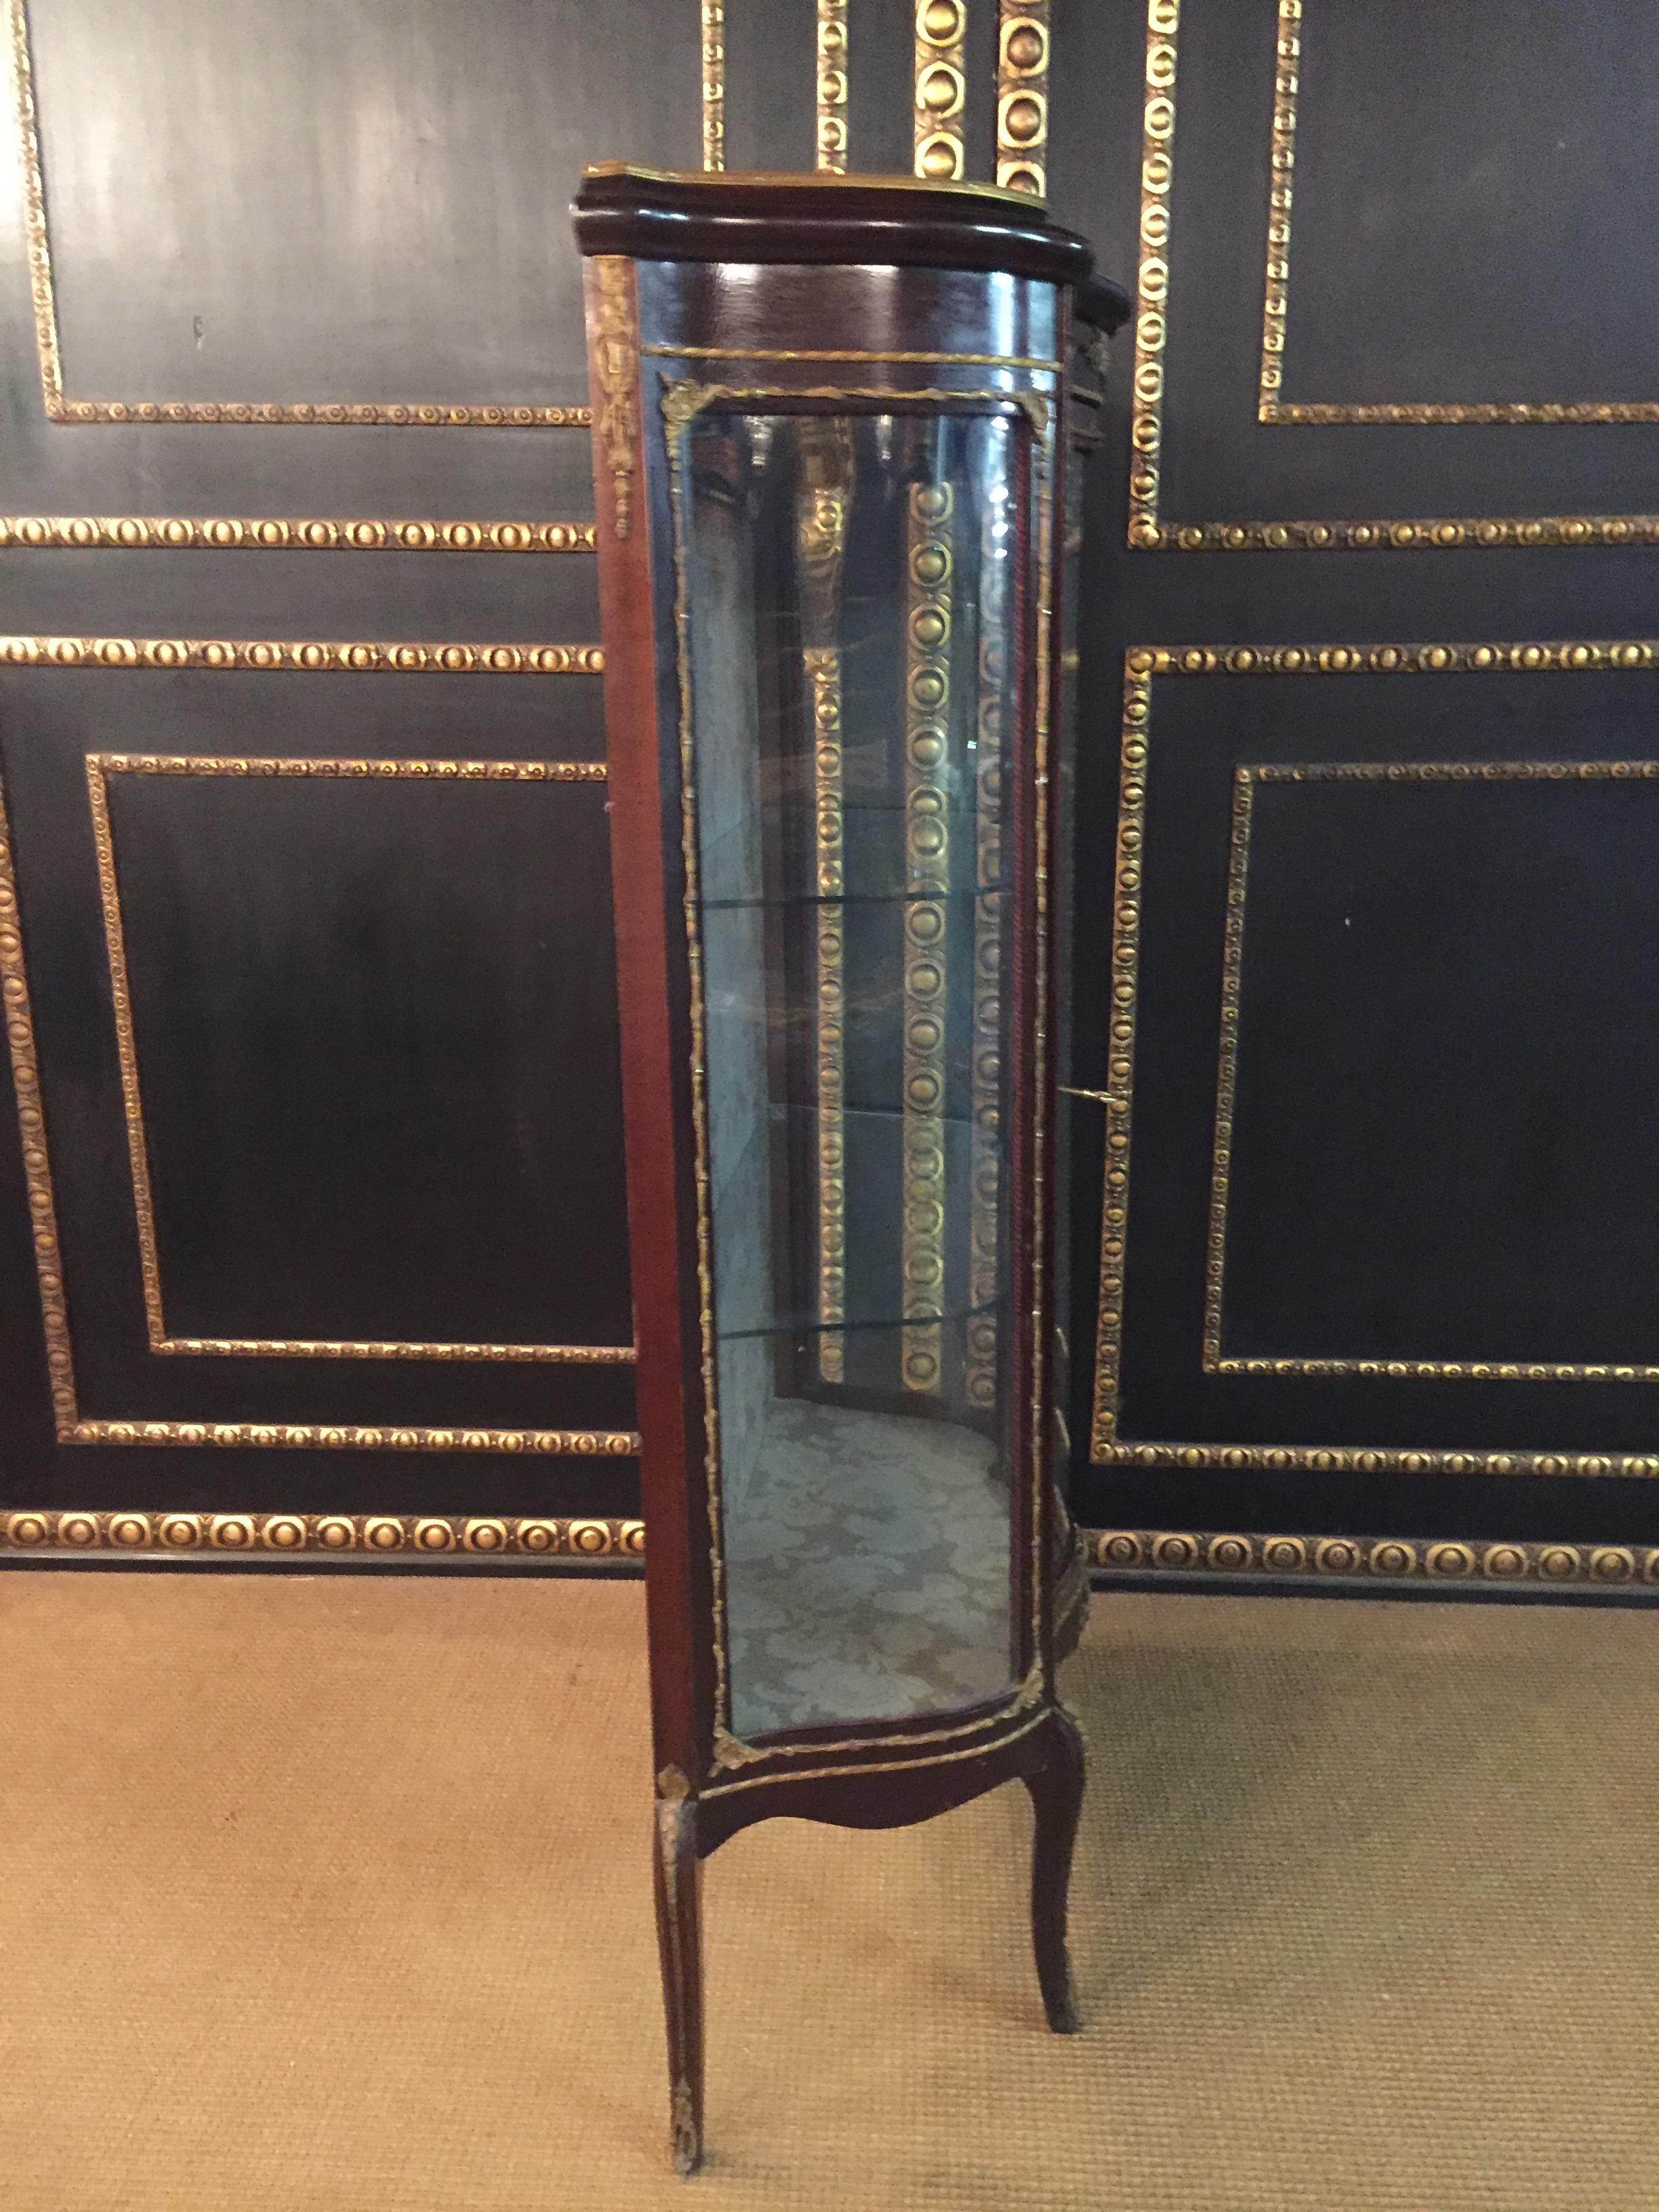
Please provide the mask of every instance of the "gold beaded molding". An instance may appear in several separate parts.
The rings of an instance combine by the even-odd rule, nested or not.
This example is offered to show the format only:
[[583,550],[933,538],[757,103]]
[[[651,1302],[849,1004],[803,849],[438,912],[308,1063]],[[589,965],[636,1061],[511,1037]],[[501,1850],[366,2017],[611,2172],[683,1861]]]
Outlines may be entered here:
[[[1532,516],[1425,516],[1374,519],[1165,520],[1161,501],[1177,68],[1181,0],[1148,0],[1144,76],[1143,134],[1127,538],[1130,547],[1149,550],[1411,550],[1659,543],[1659,515],[1639,514]],[[1270,423],[1428,422],[1590,423],[1659,421],[1659,403],[1352,408],[1289,404],[1279,399],[1287,282],[1297,85],[1304,0],[1279,0],[1278,62],[1258,416]]]
[[1050,0],[1000,0],[997,80],[997,184],[1004,188],[1025,191],[1040,199],[1045,198],[1048,126],[1047,92],[1050,39]]
[[27,246],[41,392],[46,415],[54,424],[71,426],[95,424],[352,425],[438,428],[586,428],[591,419],[586,406],[410,403],[309,403],[75,400],[65,396],[30,48],[27,0],[6,0],[13,67],[17,150],[23,185]]
[[815,167],[822,173],[845,173],[848,167],[848,0],[817,0],[816,46],[816,136]]
[[706,172],[725,170],[725,0],[701,0],[701,37],[702,167]]
[[37,1555],[98,1553],[341,1556],[405,1554],[416,1561],[456,1555],[623,1559],[643,1557],[645,1528],[639,1520],[417,1516],[374,1515],[122,1510],[18,1510],[0,1514],[0,1551]]
[[966,0],[914,0],[915,29],[914,71],[914,171],[917,177],[934,182],[961,179],[965,173],[964,130],[965,87],[963,46],[966,21]]
[[[1085,1093],[1106,1109],[1091,1457],[1096,1463],[1170,1468],[1382,1473],[1659,1477],[1659,1455],[1126,1441],[1119,1435],[1119,1398],[1128,1208],[1131,1126],[1152,684],[1157,678],[1474,674],[1650,671],[1659,665],[1659,640],[1363,645],[1136,647],[1126,653],[1114,901],[1107,1086]],[[1480,781],[1489,778],[1659,775],[1659,762],[1320,764],[1250,772],[1257,781],[1345,776]],[[1644,1370],[1611,1365],[1577,1368],[1463,1363],[1454,1368],[1413,1361],[1350,1362],[1227,1362],[1230,1371],[1316,1374],[1356,1371],[1381,1377],[1430,1376],[1483,1380],[1645,1381]],[[1224,984],[1207,1262],[1204,1364],[1219,1362],[1219,1283],[1216,1206],[1230,1174],[1231,1050],[1237,1012]],[[1228,892],[1227,973],[1235,978],[1242,940],[1248,799],[1240,803],[1236,785]]]
[[[0,1515],[0,1552],[40,1556],[106,1553],[332,1557],[404,1554],[412,1562],[461,1555],[623,1561],[644,1557],[645,1526],[640,1520],[227,1512],[118,1510],[17,1510]],[[1307,1579],[1553,1586],[1659,1586],[1659,1549],[1616,1545],[1102,1529],[1084,1532],[1091,1564],[1105,1573],[1195,1575]]]
[[0,636],[0,659],[9,664],[139,669],[298,670],[307,672],[525,674],[601,674],[603,653],[599,646],[208,640],[66,636]]
[[0,516],[0,548],[46,548],[80,550],[295,550],[587,553],[595,550],[595,526],[588,523],[485,522],[359,519]]
[[1563,1543],[1132,1530],[1085,1531],[1091,1561],[1098,1570],[1123,1574],[1195,1574],[1311,1580],[1562,1586],[1659,1586],[1659,1549],[1645,1547]]

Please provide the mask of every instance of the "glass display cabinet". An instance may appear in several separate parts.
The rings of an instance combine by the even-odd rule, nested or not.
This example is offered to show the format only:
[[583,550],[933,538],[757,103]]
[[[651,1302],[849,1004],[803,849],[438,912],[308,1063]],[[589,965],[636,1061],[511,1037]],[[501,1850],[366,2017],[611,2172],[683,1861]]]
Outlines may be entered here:
[[1090,249],[1017,192],[845,177],[675,176],[614,167],[588,172],[576,206],[589,334],[657,1774],[657,1894],[668,2024],[674,2157],[688,2172],[701,2158],[702,2085],[698,1864],[737,1829],[774,1814],[878,1827],[924,1818],[1018,1777],[1036,1808],[1032,1911],[1038,1979],[1051,2027],[1075,2026],[1066,1948],[1066,1886],[1084,1776],[1078,1732],[1055,1697],[1054,1661],[1084,1594],[1052,1477],[1059,790],[1062,781],[1060,606],[1068,432],[1076,296],[1103,328],[1127,313],[1125,295],[1090,278]]

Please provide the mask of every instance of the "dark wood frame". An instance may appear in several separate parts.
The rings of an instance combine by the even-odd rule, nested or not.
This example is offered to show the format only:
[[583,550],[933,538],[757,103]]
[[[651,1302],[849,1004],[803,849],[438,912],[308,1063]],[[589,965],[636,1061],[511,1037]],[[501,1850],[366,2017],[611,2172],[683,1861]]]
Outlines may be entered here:
[[[614,169],[589,173],[575,212],[587,286],[629,1179],[644,1492],[653,1539],[647,1577],[657,1795],[656,1893],[668,2028],[673,2155],[683,2173],[702,2159],[703,2086],[699,1900],[700,1862],[738,1829],[776,1814],[873,1828],[924,1820],[1016,1778],[1030,1791],[1036,1818],[1031,1927],[1048,2022],[1061,2033],[1077,2027],[1066,1942],[1066,1893],[1083,1785],[1082,1741],[1055,1693],[1054,1498],[1047,1468],[1053,1420],[1049,1312],[1052,1196],[1039,1172],[1054,1156],[1054,1103],[1045,1024],[1058,967],[1050,881],[1054,793],[1039,747],[1056,744],[1061,701],[1057,615],[1071,286],[1087,276],[1089,249],[1018,195],[846,179],[665,178]],[[988,1704],[904,1721],[804,1729],[741,1745],[726,1732],[718,1705],[716,1638],[721,1633],[717,1488],[708,1469],[692,1073],[694,1032],[685,924],[681,787],[681,678],[671,505],[656,386],[639,355],[641,261],[659,283],[664,262],[822,263],[811,308],[781,327],[744,328],[741,313],[713,310],[723,356],[678,333],[680,365],[712,356],[711,380],[766,356],[765,371],[735,382],[790,388],[778,411],[859,404],[945,412],[951,401],[937,380],[958,363],[959,404],[987,408],[985,362],[1036,373],[994,396],[1031,417],[1043,541],[1028,550],[1015,726],[1009,736],[1013,945],[1011,1033],[1018,1055],[1008,1144],[1017,1451],[1012,1559],[1030,1565],[1016,1573],[1015,1691]],[[1052,366],[988,353],[981,318],[921,272],[992,268],[1054,286]],[[859,328],[855,280],[864,263],[916,269],[918,300],[896,301],[896,350],[886,357],[838,349],[860,364],[857,392],[829,398],[820,361],[841,329]]]

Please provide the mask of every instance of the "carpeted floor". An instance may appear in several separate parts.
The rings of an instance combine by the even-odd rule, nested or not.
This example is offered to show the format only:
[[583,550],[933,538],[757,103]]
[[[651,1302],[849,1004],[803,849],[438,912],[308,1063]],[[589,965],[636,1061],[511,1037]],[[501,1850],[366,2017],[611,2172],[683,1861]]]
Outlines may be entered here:
[[708,1869],[710,2166],[690,2184],[669,2172],[648,1862],[641,1587],[594,1583],[15,1573],[0,1575],[0,2193],[6,2212],[350,2212],[714,2207],[1087,2212],[1465,2212],[1659,2205],[1650,2112],[1659,2072],[1659,1623],[1651,1613],[1146,1596],[1102,1598],[1069,1679],[1094,1760],[1073,1903],[1085,2034],[1068,2043],[1042,2030],[1024,1929],[1029,1809],[1018,1788],[911,1832],[860,1835],[780,1821],[735,1840]]

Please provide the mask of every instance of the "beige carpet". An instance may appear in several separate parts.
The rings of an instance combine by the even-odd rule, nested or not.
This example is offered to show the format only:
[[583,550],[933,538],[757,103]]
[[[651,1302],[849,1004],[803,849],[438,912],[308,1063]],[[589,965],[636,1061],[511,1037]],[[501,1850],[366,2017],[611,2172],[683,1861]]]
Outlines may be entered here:
[[1066,2043],[1042,2031],[1023,1928],[1028,1808],[1012,1790],[920,1830],[863,1836],[780,1821],[735,1840],[708,1872],[711,2164],[689,2185],[669,2173],[647,1871],[641,1593],[637,1584],[6,1573],[0,1580],[0,2200],[8,2212],[486,2208],[882,2208],[1443,2212],[1659,2205],[1651,2111],[1658,2093],[1659,1624],[1651,1614],[1139,1595],[1100,1600],[1069,1682],[1092,1745],[1093,1774],[1073,1899],[1085,2036]]

